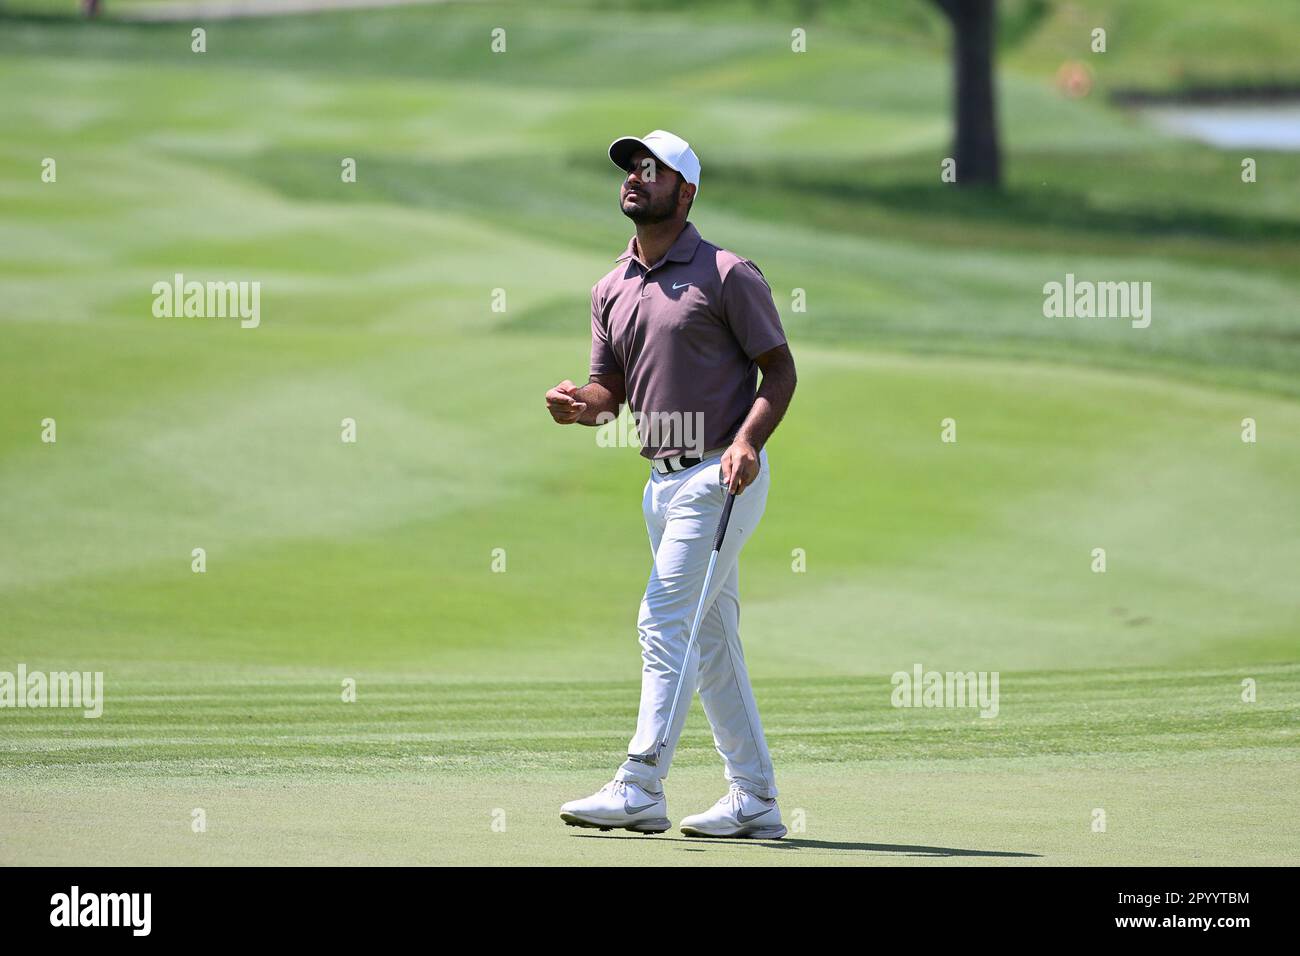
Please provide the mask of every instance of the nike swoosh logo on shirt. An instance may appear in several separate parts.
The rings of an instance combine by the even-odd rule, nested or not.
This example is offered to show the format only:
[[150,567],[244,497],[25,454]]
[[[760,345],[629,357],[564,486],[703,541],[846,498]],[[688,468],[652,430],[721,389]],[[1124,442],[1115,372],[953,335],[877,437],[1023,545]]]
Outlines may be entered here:
[[683,283],[679,284],[675,283],[671,288],[675,291],[679,289],[688,287],[692,284],[688,283]]

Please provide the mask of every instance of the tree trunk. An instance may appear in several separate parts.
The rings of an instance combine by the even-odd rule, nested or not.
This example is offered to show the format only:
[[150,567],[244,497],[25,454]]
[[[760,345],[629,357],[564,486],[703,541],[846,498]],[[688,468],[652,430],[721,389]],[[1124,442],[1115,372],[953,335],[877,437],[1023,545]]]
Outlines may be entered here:
[[953,35],[953,96],[955,115],[955,140],[956,180],[959,186],[984,186],[998,188],[1001,184],[1001,163],[997,129],[994,78],[996,15],[996,0],[934,0],[950,19]]

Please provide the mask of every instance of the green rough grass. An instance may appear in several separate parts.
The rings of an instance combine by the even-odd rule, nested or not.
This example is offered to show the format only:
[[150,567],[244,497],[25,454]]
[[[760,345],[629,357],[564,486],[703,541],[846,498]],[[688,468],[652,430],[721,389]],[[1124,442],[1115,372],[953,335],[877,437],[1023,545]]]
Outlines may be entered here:
[[[1299,157],[1262,155],[1260,183],[1240,184],[1237,156],[1162,138],[1096,102],[1063,102],[1027,59],[1041,40],[1028,30],[1002,75],[1010,180],[1005,198],[959,195],[936,182],[947,139],[946,66],[927,23],[899,15],[874,35],[828,34],[803,61],[788,55],[779,16],[732,23],[671,12],[638,42],[634,14],[453,5],[213,27],[206,59],[188,54],[187,28],[5,20],[0,36],[0,202],[0,529],[0,668],[105,670],[108,704],[99,721],[60,711],[0,711],[0,862],[371,863],[1290,863],[1296,858],[1300,520]],[[633,726],[637,669],[635,609],[647,567],[637,455],[545,422],[541,391],[585,368],[587,291],[627,240],[603,146],[617,133],[662,125],[692,130],[707,167],[696,219],[706,235],[759,261],[772,284],[799,358],[800,394],[772,446],[773,498],[744,562],[744,640],[796,838],[779,848],[570,833],[555,818],[558,804],[607,780]],[[1041,317],[1041,285],[1066,273],[1152,281],[1157,299],[1152,329]],[[263,326],[150,317],[150,285],[175,273],[263,282]],[[889,674],[924,667],[1001,673],[1001,713],[891,708]],[[698,708],[669,784],[673,818],[713,802],[723,782]],[[649,41],[666,59],[665,98],[645,97],[625,65]],[[492,60],[478,41],[508,12],[512,53]],[[359,183],[338,182],[340,157],[359,158]],[[58,158],[58,184],[38,182],[43,156]],[[58,419],[58,444],[37,441],[44,416]],[[359,443],[339,443],[341,418],[358,420]],[[958,420],[958,444],[938,442],[943,418]],[[191,548],[207,548],[208,573],[190,573]],[[1242,418],[1259,421],[1259,443],[1240,442]],[[208,811],[208,834],[189,832],[192,808]],[[1089,571],[1092,548],[1108,549],[1107,574]],[[508,288],[508,312],[489,311],[495,287]],[[338,701],[347,677],[359,681],[358,703]],[[506,549],[507,573],[490,573],[492,548]],[[790,311],[792,289],[807,290],[808,312]],[[1090,831],[1093,809],[1107,810],[1107,832]],[[1240,700],[1245,678],[1258,681],[1258,702]]]
[[[1300,84],[1300,8],[1284,0],[1257,0],[1244,4],[1186,3],[1175,0],[1091,0],[1085,3],[1050,3],[1048,13],[1013,53],[1013,62],[1022,69],[1049,72],[1066,59],[1086,62],[1093,70],[1098,90],[1140,89],[1174,93],[1195,87],[1241,87],[1274,84],[1295,88]],[[1100,27],[1107,31],[1106,53],[1091,52],[1091,30]]]

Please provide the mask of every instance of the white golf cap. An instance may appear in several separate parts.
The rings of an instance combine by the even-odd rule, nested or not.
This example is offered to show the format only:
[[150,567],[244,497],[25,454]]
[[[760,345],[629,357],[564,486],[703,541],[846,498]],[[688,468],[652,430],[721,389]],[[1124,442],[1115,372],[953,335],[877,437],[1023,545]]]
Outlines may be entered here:
[[701,167],[697,156],[686,141],[672,133],[662,130],[655,130],[641,138],[626,136],[616,140],[609,146],[609,156],[616,166],[626,171],[631,166],[631,157],[638,148],[645,148],[663,164],[680,173],[686,181],[696,186],[698,195]]

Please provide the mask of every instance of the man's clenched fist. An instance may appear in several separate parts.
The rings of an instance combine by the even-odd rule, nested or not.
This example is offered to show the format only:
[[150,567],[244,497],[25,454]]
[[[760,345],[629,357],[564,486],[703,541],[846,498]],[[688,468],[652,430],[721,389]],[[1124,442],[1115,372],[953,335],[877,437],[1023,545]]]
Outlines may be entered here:
[[578,389],[571,380],[565,380],[546,392],[545,398],[548,410],[556,423],[563,424],[571,424],[578,421],[582,413],[587,407],[586,403],[576,399]]

